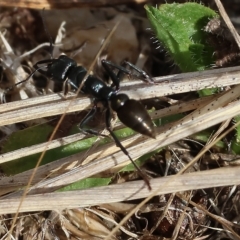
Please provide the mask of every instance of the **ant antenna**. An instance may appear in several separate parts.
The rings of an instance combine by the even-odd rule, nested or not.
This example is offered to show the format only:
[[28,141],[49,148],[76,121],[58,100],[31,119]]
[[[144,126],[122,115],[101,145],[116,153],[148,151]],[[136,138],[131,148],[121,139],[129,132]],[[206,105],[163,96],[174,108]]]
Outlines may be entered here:
[[46,32],[46,36],[47,35],[49,40],[50,46],[49,45],[50,49],[49,51],[50,53],[51,59],[53,59],[53,41],[51,36],[48,30],[45,19],[44,15],[45,9],[44,7],[43,10],[41,12],[41,16],[43,24],[44,30]]
[[42,66],[40,67],[39,67],[32,72],[27,78],[17,83],[13,86],[6,89],[5,92],[5,93],[13,89],[13,87],[17,87],[16,86],[21,84],[27,81],[38,71],[44,68],[46,68],[46,66]]

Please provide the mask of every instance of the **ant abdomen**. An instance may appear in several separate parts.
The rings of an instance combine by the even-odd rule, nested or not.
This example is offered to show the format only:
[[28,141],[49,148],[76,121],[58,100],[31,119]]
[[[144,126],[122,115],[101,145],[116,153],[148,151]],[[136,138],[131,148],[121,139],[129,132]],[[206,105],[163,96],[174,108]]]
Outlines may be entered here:
[[155,133],[153,124],[151,119],[148,113],[144,107],[140,102],[133,99],[129,99],[127,95],[125,94],[117,94],[111,98],[111,108],[117,113],[118,117],[122,123],[123,123],[128,127],[139,133],[140,133],[149,137],[155,138]]

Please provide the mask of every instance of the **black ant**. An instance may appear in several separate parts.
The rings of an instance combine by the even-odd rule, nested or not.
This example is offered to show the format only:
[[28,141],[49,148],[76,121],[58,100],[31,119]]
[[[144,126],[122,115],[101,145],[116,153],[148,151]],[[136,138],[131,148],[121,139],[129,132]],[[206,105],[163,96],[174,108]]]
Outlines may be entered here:
[[[94,100],[94,105],[90,111],[79,124],[79,129],[86,134],[91,134],[99,136],[106,136],[91,129],[84,129],[84,127],[89,120],[94,116],[97,110],[97,103],[100,101],[106,110],[105,115],[105,121],[106,127],[116,144],[131,161],[142,177],[147,185],[149,189],[151,189],[149,181],[145,175],[135,163],[124,146],[120,142],[112,130],[110,122],[112,117],[111,110],[115,111],[120,121],[133,130],[149,137],[155,138],[155,133],[152,121],[147,111],[139,101],[129,98],[126,94],[118,93],[120,89],[120,82],[124,74],[133,75],[131,71],[125,68],[128,66],[140,74],[143,79],[149,82],[153,82],[152,80],[145,72],[129,62],[125,61],[123,66],[119,66],[109,61],[102,60],[102,66],[110,77],[113,85],[109,86],[103,81],[94,75],[89,75],[83,83],[87,70],[82,66],[77,66],[77,63],[72,59],[62,54],[59,58],[55,59],[53,58],[40,61],[33,66],[35,70],[24,80],[14,85],[15,86],[29,80],[37,71],[48,78],[55,82],[63,83],[64,89],[64,94],[67,94],[69,87],[73,90],[77,91],[81,85],[81,93],[90,95]],[[52,39],[50,37],[50,48],[53,49]],[[117,75],[112,69],[118,70]]]

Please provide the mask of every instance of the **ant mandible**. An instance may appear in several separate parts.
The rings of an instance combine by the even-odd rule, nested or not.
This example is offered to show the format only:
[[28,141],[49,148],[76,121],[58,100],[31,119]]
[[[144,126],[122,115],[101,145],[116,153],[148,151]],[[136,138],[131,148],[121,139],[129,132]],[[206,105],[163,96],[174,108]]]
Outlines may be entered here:
[[[109,61],[103,60],[101,62],[103,67],[111,79],[113,84],[109,87],[104,81],[93,75],[89,75],[83,83],[87,70],[82,66],[78,66],[74,60],[62,54],[59,58],[53,58],[40,61],[33,65],[35,70],[24,80],[14,85],[15,86],[27,81],[37,72],[38,72],[55,82],[62,83],[64,87],[64,94],[67,94],[69,87],[73,90],[78,91],[79,87],[82,86],[80,90],[83,94],[87,94],[95,100],[92,108],[90,111],[79,124],[79,129],[86,134],[91,134],[99,136],[105,136],[92,129],[84,129],[84,127],[89,120],[94,116],[97,110],[97,103],[100,101],[106,110],[105,115],[105,121],[106,127],[116,144],[129,159],[133,164],[147,185],[149,189],[151,189],[148,177],[147,177],[135,163],[126,149],[121,143],[112,130],[110,122],[112,117],[111,110],[115,111],[118,117],[123,124],[137,132],[150,137],[155,138],[155,130],[151,119],[147,111],[141,103],[141,102],[130,98],[125,94],[119,93],[120,87],[120,82],[124,74],[133,75],[131,71],[125,67],[128,66],[140,74],[143,79],[149,82],[153,81],[145,72],[129,62],[125,61],[123,66],[117,65]],[[53,43],[49,36],[50,41],[51,55],[52,56]],[[112,69],[118,70],[117,75]],[[43,23],[45,25],[44,20]]]

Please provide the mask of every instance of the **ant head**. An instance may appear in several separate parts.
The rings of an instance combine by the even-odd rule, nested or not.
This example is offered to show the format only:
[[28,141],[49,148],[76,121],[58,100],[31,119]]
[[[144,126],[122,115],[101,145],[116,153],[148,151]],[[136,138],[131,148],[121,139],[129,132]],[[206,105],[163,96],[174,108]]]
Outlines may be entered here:
[[37,62],[34,66],[35,70],[36,71],[40,72],[40,73],[56,82],[61,82],[63,83],[67,78],[69,73],[69,69],[76,67],[76,62],[65,55],[61,55],[58,59],[48,59]]

